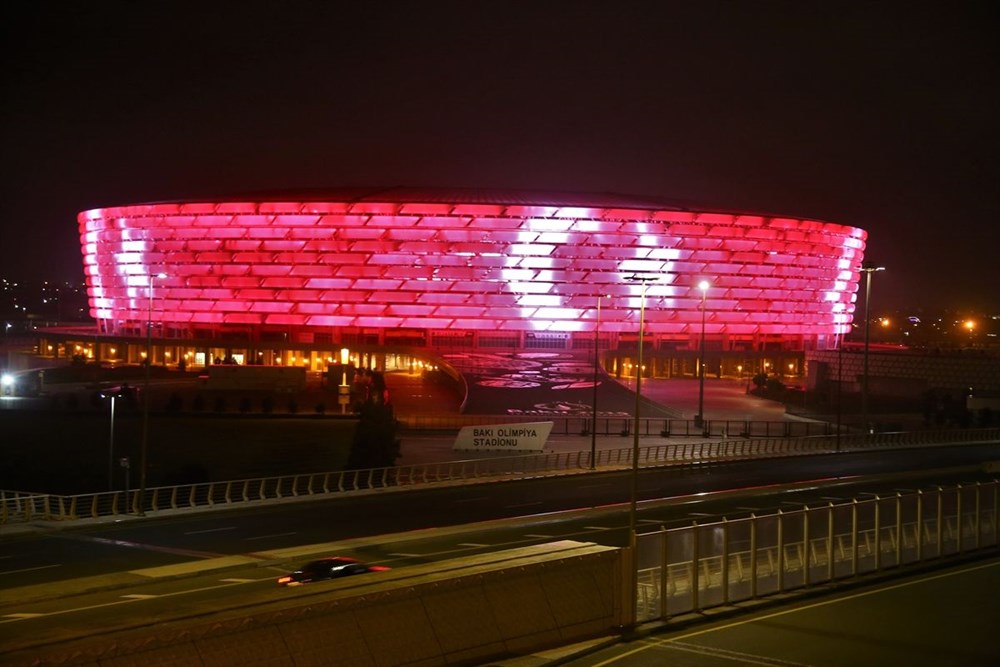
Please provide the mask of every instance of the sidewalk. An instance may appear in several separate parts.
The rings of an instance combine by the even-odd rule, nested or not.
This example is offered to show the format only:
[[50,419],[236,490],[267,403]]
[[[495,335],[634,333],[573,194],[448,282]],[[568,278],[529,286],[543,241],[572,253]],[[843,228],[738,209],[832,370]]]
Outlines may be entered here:
[[[799,417],[786,414],[784,404],[747,394],[746,383],[732,380],[706,380],[704,398],[705,416],[707,420],[758,421],[806,421]],[[425,381],[419,375],[391,374],[388,378],[397,417],[415,414],[434,416],[460,415],[460,399],[437,384]],[[499,456],[496,452],[454,451],[455,433],[423,434],[411,431],[402,438],[402,456],[397,465],[413,465],[475,459]],[[698,413],[699,382],[691,379],[647,379],[642,382],[642,396],[680,413],[688,420]],[[551,435],[546,444],[545,453],[590,451],[593,439],[588,435]],[[685,444],[707,440],[701,436],[663,438],[657,435],[640,435],[640,447],[670,444]],[[626,448],[633,446],[633,436],[599,435],[596,439],[596,450],[610,450]],[[526,417],[525,422],[546,421],[546,417]],[[631,392],[634,388],[634,382],[622,385]],[[589,412],[574,415],[589,417]],[[513,451],[504,455],[517,456]]]
[[[706,379],[704,385],[704,415],[707,420],[745,420],[768,421],[798,420],[795,416],[786,414],[785,405],[749,394],[747,384],[743,381],[724,379]],[[398,414],[447,415],[461,413],[461,398],[444,388],[417,375],[393,372],[387,376],[387,382],[392,392],[392,401]],[[643,379],[641,387],[643,398],[658,404],[688,419],[693,418],[698,412],[699,381],[695,379]],[[635,381],[619,383],[611,378],[607,380],[612,383],[619,384],[629,392],[634,392]],[[553,401],[559,398],[558,392],[549,392]],[[585,408],[590,408],[591,399],[588,393]],[[492,414],[504,414],[502,407]],[[607,409],[598,404],[598,411]],[[630,403],[628,414],[632,415],[632,407]],[[591,414],[588,409],[583,415]]]

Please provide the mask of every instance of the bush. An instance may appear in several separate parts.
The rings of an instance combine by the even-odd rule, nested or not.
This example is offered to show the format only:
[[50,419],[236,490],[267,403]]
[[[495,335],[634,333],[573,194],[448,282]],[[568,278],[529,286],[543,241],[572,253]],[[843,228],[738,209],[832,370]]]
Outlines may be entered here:
[[181,397],[177,392],[173,392],[169,398],[166,408],[168,413],[177,413],[181,411],[183,406],[183,401]]
[[252,403],[250,397],[243,397],[240,401],[238,409],[240,413],[245,414],[251,411]]
[[320,402],[315,405],[315,411],[316,413],[321,415],[325,413],[326,407],[325,403]]
[[221,413],[226,411],[226,401],[223,396],[219,396],[215,398],[213,407],[213,411],[217,413]]
[[401,443],[397,436],[398,425],[390,405],[375,403],[365,403],[361,406],[359,419],[346,468],[351,469],[365,469],[389,467],[395,466],[400,454]]
[[203,412],[205,409],[205,398],[199,394],[194,397],[192,404],[193,411],[198,412]]
[[265,414],[269,414],[273,412],[274,406],[274,399],[269,395],[262,398],[262,410]]
[[785,388],[785,384],[776,378],[771,378],[766,381],[766,389],[769,393],[773,394],[777,394],[783,392]]
[[294,414],[298,412],[298,406],[297,402],[294,398],[289,400],[288,405],[288,413]]

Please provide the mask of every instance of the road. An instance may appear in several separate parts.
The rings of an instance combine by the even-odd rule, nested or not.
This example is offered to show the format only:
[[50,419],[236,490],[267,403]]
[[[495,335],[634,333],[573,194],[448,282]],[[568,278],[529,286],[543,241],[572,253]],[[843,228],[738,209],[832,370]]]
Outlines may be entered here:
[[1000,664],[1000,644],[996,633],[1000,612],[1000,558],[923,572],[916,575],[799,600],[791,604],[773,606],[711,622],[688,625],[648,635],[638,640],[614,645],[559,664],[571,667],[660,667],[664,665],[691,667],[714,667],[724,665],[758,665],[778,667],[855,667],[859,665],[905,665],[909,667],[990,667]]
[[[55,642],[69,635],[133,626],[181,613],[206,613],[226,606],[251,604],[287,594],[273,583],[277,575],[317,553],[350,555],[396,568],[477,553],[567,538],[620,546],[627,542],[628,473],[618,472],[381,494],[175,517],[167,520],[128,521],[74,530],[46,531],[5,538],[0,570],[0,584],[5,590],[0,611],[0,644],[9,647]],[[640,503],[640,530],[679,525],[721,514],[730,516],[804,504],[821,504],[867,492],[890,494],[896,489],[982,480],[987,477],[970,472],[947,474],[932,470],[996,457],[994,447],[965,447],[942,450],[916,450],[787,460],[777,467],[774,461],[755,461],[671,471],[644,471],[640,478],[641,499],[672,498]],[[915,472],[878,482],[852,478],[865,471],[892,471],[905,465]],[[763,485],[804,479],[825,480],[780,493]],[[704,497],[706,491],[744,488],[740,496]]]
[[[46,530],[6,536],[0,571],[0,589],[228,555],[251,553],[313,544],[585,508],[619,506],[620,512],[629,501],[630,474],[627,470],[504,482],[382,492],[210,513],[197,513],[165,519],[125,519],[78,530]],[[998,447],[983,445],[745,461],[678,468],[642,470],[639,476],[639,499],[675,498],[709,492],[821,479],[824,485],[859,475],[933,471],[933,479],[940,482],[938,470],[998,459]],[[826,488],[794,502],[825,503],[831,492]],[[719,513],[723,508],[707,505],[697,510],[703,514]],[[670,527],[672,517],[655,517]],[[903,482],[891,482],[890,492]],[[788,497],[773,502],[793,502]],[[975,481],[969,474],[960,479]],[[767,509],[766,501],[757,510]]]

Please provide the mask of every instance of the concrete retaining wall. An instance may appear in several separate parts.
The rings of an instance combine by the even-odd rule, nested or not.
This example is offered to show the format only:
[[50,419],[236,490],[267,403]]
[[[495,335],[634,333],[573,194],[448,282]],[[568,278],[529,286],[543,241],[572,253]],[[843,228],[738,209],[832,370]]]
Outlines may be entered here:
[[9,655],[11,665],[88,665],[104,667],[134,665],[304,667],[318,666],[427,667],[442,665],[473,665],[615,632],[622,623],[623,559],[621,550],[590,544],[565,541],[395,571],[277,591],[267,597],[280,599],[241,610],[226,610],[198,619],[162,623],[156,626],[50,648],[39,655]]

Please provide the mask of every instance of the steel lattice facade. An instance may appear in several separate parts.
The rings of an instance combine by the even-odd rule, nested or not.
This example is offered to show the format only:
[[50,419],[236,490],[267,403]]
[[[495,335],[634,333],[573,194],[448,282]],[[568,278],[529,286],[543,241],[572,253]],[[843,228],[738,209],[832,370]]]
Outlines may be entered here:
[[[416,330],[442,335],[505,332],[574,336],[636,332],[644,292],[646,335],[658,340],[687,339],[701,331],[703,311],[706,336],[727,339],[766,337],[798,338],[806,348],[846,332],[852,320],[866,236],[862,229],[806,219],[695,210],[655,203],[563,197],[430,196],[393,189],[373,194],[291,200],[227,201],[147,204],[88,210],[78,216],[92,314],[106,333],[120,333],[152,319],[170,331],[243,329],[250,332],[272,328],[301,331]],[[704,279],[711,285],[703,295],[697,284]],[[640,285],[635,276],[656,279]]]

